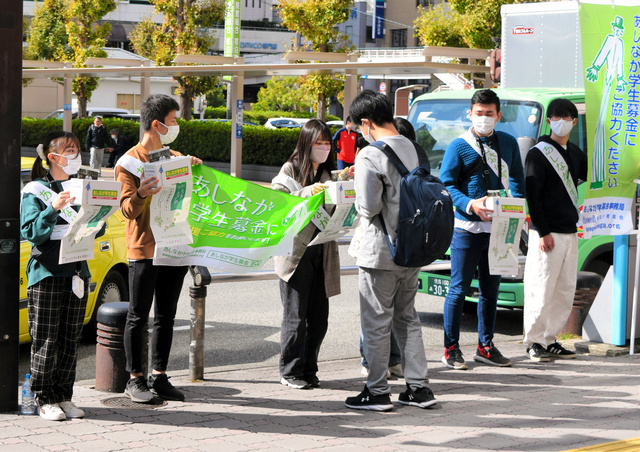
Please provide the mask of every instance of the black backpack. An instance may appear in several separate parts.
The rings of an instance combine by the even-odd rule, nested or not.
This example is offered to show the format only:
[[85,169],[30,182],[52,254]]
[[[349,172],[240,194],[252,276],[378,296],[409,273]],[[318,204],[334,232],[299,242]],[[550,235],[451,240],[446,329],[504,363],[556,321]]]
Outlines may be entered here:
[[402,177],[400,188],[399,211],[397,237],[394,245],[390,241],[382,214],[379,214],[383,230],[386,236],[387,240],[394,263],[403,267],[423,267],[444,256],[450,245],[453,236],[454,214],[453,204],[449,194],[442,182],[437,177],[430,175],[430,166],[424,149],[417,143],[412,141],[419,159],[419,165],[409,173],[407,169],[390,146],[382,141],[377,141],[370,144],[382,151],[396,168]]

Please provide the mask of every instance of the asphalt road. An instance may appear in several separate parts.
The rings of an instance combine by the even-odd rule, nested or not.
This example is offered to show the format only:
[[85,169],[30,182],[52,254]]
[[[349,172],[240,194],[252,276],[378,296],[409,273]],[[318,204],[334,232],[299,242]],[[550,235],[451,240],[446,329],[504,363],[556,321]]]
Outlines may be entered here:
[[[278,280],[252,282],[220,283],[209,286],[207,293],[205,333],[205,367],[222,369],[243,368],[255,368],[277,365],[279,357],[279,342],[282,311]],[[343,276],[342,281],[342,294],[330,300],[329,328],[320,353],[320,361],[359,357],[359,316],[357,276]],[[190,309],[189,286],[193,284],[191,276],[187,275],[181,294],[176,318],[174,340],[168,371],[187,371],[189,366],[190,320]],[[443,335],[442,298],[418,294],[416,304],[423,327],[423,337],[428,357],[438,360],[442,350]],[[518,310],[498,309],[495,343],[499,346],[501,340],[516,340],[522,338],[522,312]],[[77,380],[90,380],[95,378],[95,344],[82,343],[79,353]],[[464,313],[462,327],[461,346],[468,359],[472,359],[477,337],[477,319],[475,313]],[[29,358],[29,344],[24,344],[20,350],[20,376],[28,372]],[[340,249],[342,265],[355,265],[343,245]],[[268,265],[262,270],[270,270],[272,266]]]

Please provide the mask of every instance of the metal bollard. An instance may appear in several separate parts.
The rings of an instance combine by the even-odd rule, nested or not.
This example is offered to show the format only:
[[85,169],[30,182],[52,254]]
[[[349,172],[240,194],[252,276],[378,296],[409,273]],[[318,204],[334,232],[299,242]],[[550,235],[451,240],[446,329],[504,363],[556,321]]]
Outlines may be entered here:
[[123,335],[128,309],[129,302],[114,302],[101,305],[97,313],[96,374],[95,389],[99,391],[120,393],[124,391],[129,375],[125,368],[126,363],[123,340]]
[[204,347],[205,305],[207,290],[206,286],[211,282],[211,277],[207,268],[200,266],[190,266],[189,269],[194,281],[194,286],[189,287],[189,293],[191,298],[190,325],[189,369],[189,376],[192,381],[204,380]]

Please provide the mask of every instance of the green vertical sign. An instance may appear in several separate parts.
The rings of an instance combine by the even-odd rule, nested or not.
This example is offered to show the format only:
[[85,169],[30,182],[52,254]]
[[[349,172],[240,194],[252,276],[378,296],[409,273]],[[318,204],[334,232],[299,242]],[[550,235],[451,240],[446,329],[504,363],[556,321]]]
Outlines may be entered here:
[[239,0],[226,0],[225,15],[225,26],[224,57],[239,57],[240,21],[241,4]]
[[596,235],[624,235],[633,227],[631,206],[636,190],[635,180],[640,172],[640,134],[638,130],[638,121],[640,114],[640,20],[637,3],[622,1],[616,3],[614,9],[612,3],[593,0],[582,0],[579,9],[586,106],[589,160],[588,189],[585,196],[582,212],[584,239]]

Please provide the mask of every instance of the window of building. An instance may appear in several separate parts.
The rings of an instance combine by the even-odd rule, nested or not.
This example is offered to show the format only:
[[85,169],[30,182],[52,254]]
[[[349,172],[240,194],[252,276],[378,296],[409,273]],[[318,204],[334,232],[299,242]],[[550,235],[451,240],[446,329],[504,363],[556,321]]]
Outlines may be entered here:
[[354,37],[353,36],[353,26],[345,26],[345,34],[350,38]]
[[375,43],[376,41],[373,37],[373,27],[371,26],[366,26],[366,42],[369,43]]
[[139,112],[140,104],[140,94],[117,94],[117,107],[126,109],[131,112],[135,113]]
[[391,47],[407,47],[407,29],[393,29],[391,37]]
[[434,5],[432,0],[416,0],[416,7],[421,6],[426,8],[426,7]]

